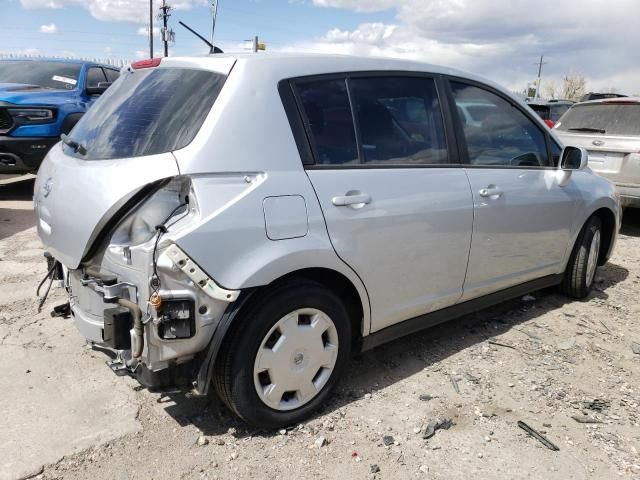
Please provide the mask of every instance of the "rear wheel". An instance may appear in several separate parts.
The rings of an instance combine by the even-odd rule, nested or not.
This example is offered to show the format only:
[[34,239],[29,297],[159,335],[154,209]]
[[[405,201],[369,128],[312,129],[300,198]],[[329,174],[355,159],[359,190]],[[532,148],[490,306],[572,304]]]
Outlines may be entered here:
[[274,428],[295,424],[306,418],[321,405],[337,382],[347,362],[351,341],[350,323],[345,307],[335,294],[315,282],[300,281],[284,283],[254,300],[235,322],[237,327],[228,339],[216,362],[214,380],[214,385],[221,399],[246,422],[257,427]]
[[567,296],[578,299],[582,299],[588,296],[592,289],[598,264],[598,259],[601,247],[602,229],[602,224],[599,217],[593,216],[587,221],[579,235],[570,257],[561,287],[561,289]]

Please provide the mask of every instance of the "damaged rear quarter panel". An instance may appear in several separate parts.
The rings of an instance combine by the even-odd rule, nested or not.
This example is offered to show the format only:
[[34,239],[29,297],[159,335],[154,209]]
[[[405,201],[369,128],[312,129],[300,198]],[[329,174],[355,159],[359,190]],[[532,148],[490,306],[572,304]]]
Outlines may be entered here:
[[[365,286],[354,271],[337,256],[329,239],[323,215],[314,190],[303,166],[277,87],[281,78],[258,62],[248,63],[239,58],[198,135],[190,145],[174,153],[182,174],[190,176],[198,205],[200,220],[174,235],[174,241],[223,288],[237,290],[266,285],[291,272],[314,267],[330,269],[339,272],[349,279],[358,291],[364,312],[363,334],[369,333],[370,309]],[[268,238],[263,205],[266,197],[301,196],[306,206],[308,226],[299,226],[298,231],[306,231],[306,235],[277,240]]]

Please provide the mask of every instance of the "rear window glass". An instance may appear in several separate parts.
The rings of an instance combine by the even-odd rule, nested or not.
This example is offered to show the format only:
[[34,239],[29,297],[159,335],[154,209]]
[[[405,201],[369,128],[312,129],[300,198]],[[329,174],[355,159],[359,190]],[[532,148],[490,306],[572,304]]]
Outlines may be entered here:
[[640,104],[626,103],[599,103],[591,104],[575,105],[565,113],[560,123],[556,124],[555,128],[565,131],[571,131],[589,133],[598,133],[616,135],[631,135],[635,136],[640,135]]
[[124,73],[99,99],[77,124],[70,134],[71,139],[84,147],[86,154],[81,155],[65,144],[65,153],[89,160],[109,159],[152,155],[177,150],[186,146],[193,140],[221,90],[226,77],[215,72],[176,68],[157,68],[140,70]]
[[537,113],[542,119],[546,120],[550,119],[550,107],[549,107],[545,105],[536,105],[530,104],[529,107]]

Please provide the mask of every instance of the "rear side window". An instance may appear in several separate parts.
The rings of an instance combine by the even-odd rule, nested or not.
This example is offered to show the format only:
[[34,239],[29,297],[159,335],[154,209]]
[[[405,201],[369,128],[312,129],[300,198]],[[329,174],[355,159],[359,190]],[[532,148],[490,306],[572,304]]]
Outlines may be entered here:
[[484,89],[462,83],[451,82],[452,90],[458,113],[469,105],[482,104],[492,106],[484,108],[484,114],[475,116],[472,120],[463,115],[458,115],[463,131],[468,153],[468,160],[471,165],[484,166],[539,167],[551,166],[547,150],[545,135],[539,127],[521,111],[499,96]]
[[364,164],[399,164],[403,165],[448,163],[442,116],[433,79],[414,77],[382,77],[380,78],[357,78],[350,80],[351,92],[359,127],[362,151],[362,160]]
[[298,85],[298,95],[304,111],[305,126],[310,136],[315,157],[318,164],[333,165],[349,165],[358,163],[358,153],[352,116],[345,79],[306,82]]
[[68,146],[64,147],[66,153],[88,160],[123,158],[158,154],[180,149],[188,145],[194,138],[215,101],[227,77],[216,72],[177,68],[158,68],[141,70],[125,73],[104,93],[81,119],[70,134],[71,138],[86,148],[86,155],[81,155]]
[[[395,76],[391,77],[362,77],[346,79],[331,79],[296,83],[296,91],[303,114],[305,126],[312,145],[317,165],[356,166],[442,164],[448,161],[442,116],[434,81],[428,78]],[[357,136],[354,127],[354,117],[358,129]]]
[[565,131],[573,131],[577,133],[593,133],[636,136],[640,135],[640,103],[634,103],[618,101],[612,101],[607,103],[581,104],[575,105],[562,117],[562,121],[556,125],[557,129]]

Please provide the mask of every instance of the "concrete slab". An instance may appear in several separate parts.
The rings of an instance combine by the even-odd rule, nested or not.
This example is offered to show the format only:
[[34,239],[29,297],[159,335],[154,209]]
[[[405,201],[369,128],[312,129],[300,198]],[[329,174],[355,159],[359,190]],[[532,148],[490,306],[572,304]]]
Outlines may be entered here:
[[50,307],[63,302],[62,289],[54,289],[42,313],[37,313],[35,289],[46,270],[39,241],[35,240],[34,217],[31,207],[32,180],[6,184],[0,195],[0,360],[2,374],[0,378],[0,480],[12,480],[39,473],[43,465],[57,462],[60,458],[140,430],[141,426],[137,419],[138,406],[133,386],[138,385],[132,380],[115,377],[106,367],[104,354],[89,350],[69,319],[53,318],[49,316]]

